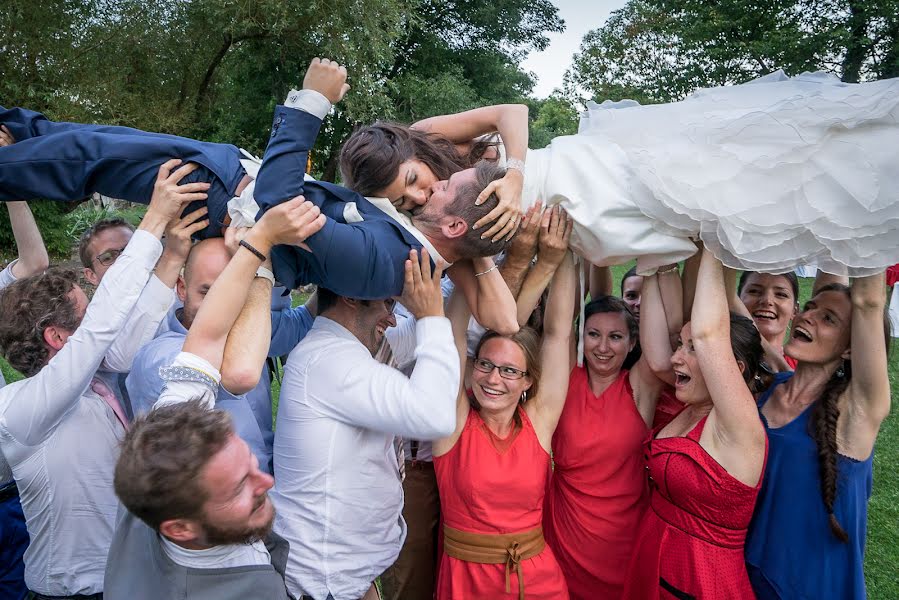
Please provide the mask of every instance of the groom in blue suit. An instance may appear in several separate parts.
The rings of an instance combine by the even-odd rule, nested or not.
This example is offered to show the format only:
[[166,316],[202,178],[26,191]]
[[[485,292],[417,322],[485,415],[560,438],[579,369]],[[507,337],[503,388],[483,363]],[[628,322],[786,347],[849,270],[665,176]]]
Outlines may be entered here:
[[[277,280],[291,287],[313,282],[343,296],[361,299],[378,299],[399,295],[403,289],[404,265],[410,250],[427,247],[433,257],[449,262],[498,254],[503,244],[481,239],[472,225],[496,205],[495,196],[480,206],[474,206],[480,179],[502,177],[502,170],[457,173],[435,190],[430,201],[410,223],[388,206],[377,205],[351,190],[326,182],[304,181],[306,161],[327,111],[346,91],[344,70],[342,76],[318,78],[328,86],[291,92],[286,104],[276,107],[271,136],[255,185],[254,197],[261,211],[300,194],[319,206],[328,219],[323,229],[306,240],[310,251],[296,247],[275,247],[272,255]],[[0,148],[0,201],[42,198],[66,201],[77,200],[95,192],[135,202],[148,203],[159,165],[174,157],[200,165],[181,182],[206,181],[211,184],[207,200],[210,224],[200,237],[220,236],[227,212],[227,203],[249,182],[237,147],[126,128],[53,122],[32,111],[0,108],[0,120],[16,139],[16,143]],[[309,66],[321,70],[322,62]]]

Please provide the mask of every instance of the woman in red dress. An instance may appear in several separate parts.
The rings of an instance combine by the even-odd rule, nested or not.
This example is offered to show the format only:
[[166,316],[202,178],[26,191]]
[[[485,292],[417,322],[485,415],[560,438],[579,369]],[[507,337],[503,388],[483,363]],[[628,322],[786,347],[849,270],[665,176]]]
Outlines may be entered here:
[[[456,432],[432,445],[444,522],[444,551],[440,562],[436,598],[465,600],[506,598],[560,600],[569,598],[566,583],[550,547],[545,545],[541,530],[543,499],[550,470],[550,443],[565,401],[568,379],[568,353],[574,304],[575,273],[570,253],[562,252],[561,266],[556,270],[546,309],[542,344],[528,327],[509,337],[488,332],[479,343],[472,373],[472,400],[463,392],[459,397]],[[452,322],[463,366],[466,358],[466,332],[469,314],[463,298],[454,293],[446,311]],[[529,274],[523,287],[546,286],[548,279],[540,282]],[[563,224],[566,243],[570,227]]]
[[[768,443],[748,382],[755,376],[762,354],[760,335],[749,318],[729,314],[722,263],[706,250],[702,255],[691,321],[682,328],[680,344],[671,361],[676,377],[676,394],[687,407],[672,421],[647,442],[645,447],[650,489],[650,506],[642,518],[626,581],[625,598],[643,600],[678,598],[727,599],[754,598],[744,563],[745,537],[762,479]],[[734,283],[734,272],[728,270],[729,283]]]
[[573,600],[620,599],[638,524],[648,500],[642,447],[653,421],[657,401],[664,383],[655,374],[651,366],[670,374],[671,349],[667,320],[660,292],[660,277],[677,278],[677,269],[675,265],[663,274],[642,278],[642,315],[639,326],[642,354],[631,370],[623,369],[624,361],[636,345],[638,325],[635,316],[623,300],[610,296],[601,296],[585,307],[584,366],[574,366],[570,378],[567,400],[552,444],[555,469],[547,493],[543,524],[547,541],[553,549],[564,573]]

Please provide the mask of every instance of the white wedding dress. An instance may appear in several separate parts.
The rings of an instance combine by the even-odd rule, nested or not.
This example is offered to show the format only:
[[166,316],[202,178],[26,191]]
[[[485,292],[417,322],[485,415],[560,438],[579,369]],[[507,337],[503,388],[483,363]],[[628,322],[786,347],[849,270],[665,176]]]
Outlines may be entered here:
[[547,149],[528,151],[523,196],[524,208],[541,198],[547,204],[560,203],[575,220],[572,247],[595,265],[615,265],[636,258],[640,273],[689,257],[697,249],[690,239],[698,239],[729,267],[781,273],[814,261],[824,271],[855,276],[871,274],[899,262],[899,79],[845,85],[829,74],[817,73],[788,78],[780,71],[747,84],[700,90],[680,103],[642,106],[633,101],[590,103],[577,135],[555,138]]

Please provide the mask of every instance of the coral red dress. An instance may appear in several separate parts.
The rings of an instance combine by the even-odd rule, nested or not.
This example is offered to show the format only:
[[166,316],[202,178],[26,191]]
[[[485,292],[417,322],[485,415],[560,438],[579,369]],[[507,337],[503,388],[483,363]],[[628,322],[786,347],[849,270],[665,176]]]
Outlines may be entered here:
[[650,509],[645,512],[638,533],[638,538],[628,573],[624,598],[636,600],[661,600],[678,599],[727,600],[755,598],[744,562],[744,548],[747,531],[763,478],[752,488],[733,477],[699,445],[699,439],[708,417],[701,420],[685,437],[649,439],[645,446],[650,482]]
[[572,370],[565,407],[553,438],[553,456],[555,467],[548,490],[544,515],[544,533],[560,564],[573,600],[620,599],[637,528],[648,501],[642,446],[650,431],[637,410],[626,370],[598,397],[591,391],[585,367],[576,367]]
[[684,403],[678,400],[673,386],[665,385],[660,394],[656,407],[653,423],[653,429],[658,432],[674,419],[685,407]]
[[[550,456],[541,446],[529,418],[523,409],[518,410],[523,425],[503,441],[489,430],[477,411],[471,409],[459,441],[449,452],[434,459],[444,521],[447,526],[467,532],[482,534],[501,534],[525,532],[541,525],[545,492],[550,470]],[[443,553],[440,561],[436,600],[518,599],[518,578],[512,574],[510,594],[505,592],[505,566],[501,564],[479,564],[460,560]],[[539,555],[521,561],[525,586],[525,597],[529,600],[566,600],[569,596],[564,578],[550,546],[546,545]]]

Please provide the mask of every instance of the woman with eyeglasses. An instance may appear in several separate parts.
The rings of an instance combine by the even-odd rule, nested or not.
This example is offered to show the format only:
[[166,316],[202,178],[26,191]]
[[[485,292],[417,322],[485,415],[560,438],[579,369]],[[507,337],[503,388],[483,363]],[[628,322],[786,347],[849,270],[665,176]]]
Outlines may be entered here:
[[[488,331],[477,346],[471,377],[471,393],[460,392],[457,411],[457,428],[451,436],[434,442],[433,453],[444,521],[444,549],[438,575],[436,599],[518,597],[531,599],[564,600],[568,598],[566,582],[551,549],[546,545],[542,533],[543,498],[551,470],[550,453],[552,436],[564,406],[568,381],[568,352],[575,301],[575,272],[570,252],[563,250],[554,264],[532,269],[524,282],[521,297],[535,298],[553,278],[546,309],[542,342],[529,326],[509,337]],[[463,366],[466,360],[466,331],[470,314],[463,297],[454,292],[447,307]],[[563,216],[553,215],[551,228],[567,242],[572,223]]]
[[575,365],[575,350],[571,347],[569,367],[571,371],[567,400],[552,442],[555,469],[547,492],[544,525],[547,541],[553,549],[565,575],[572,599],[620,598],[638,524],[648,500],[642,447],[653,421],[657,401],[664,383],[654,372],[657,368],[670,377],[671,347],[668,334],[668,322],[660,290],[659,277],[677,277],[676,267],[642,279],[642,314],[639,326],[642,354],[631,369],[624,368],[625,361],[638,342],[638,322],[625,300],[611,296],[600,296],[585,307],[584,366]]

